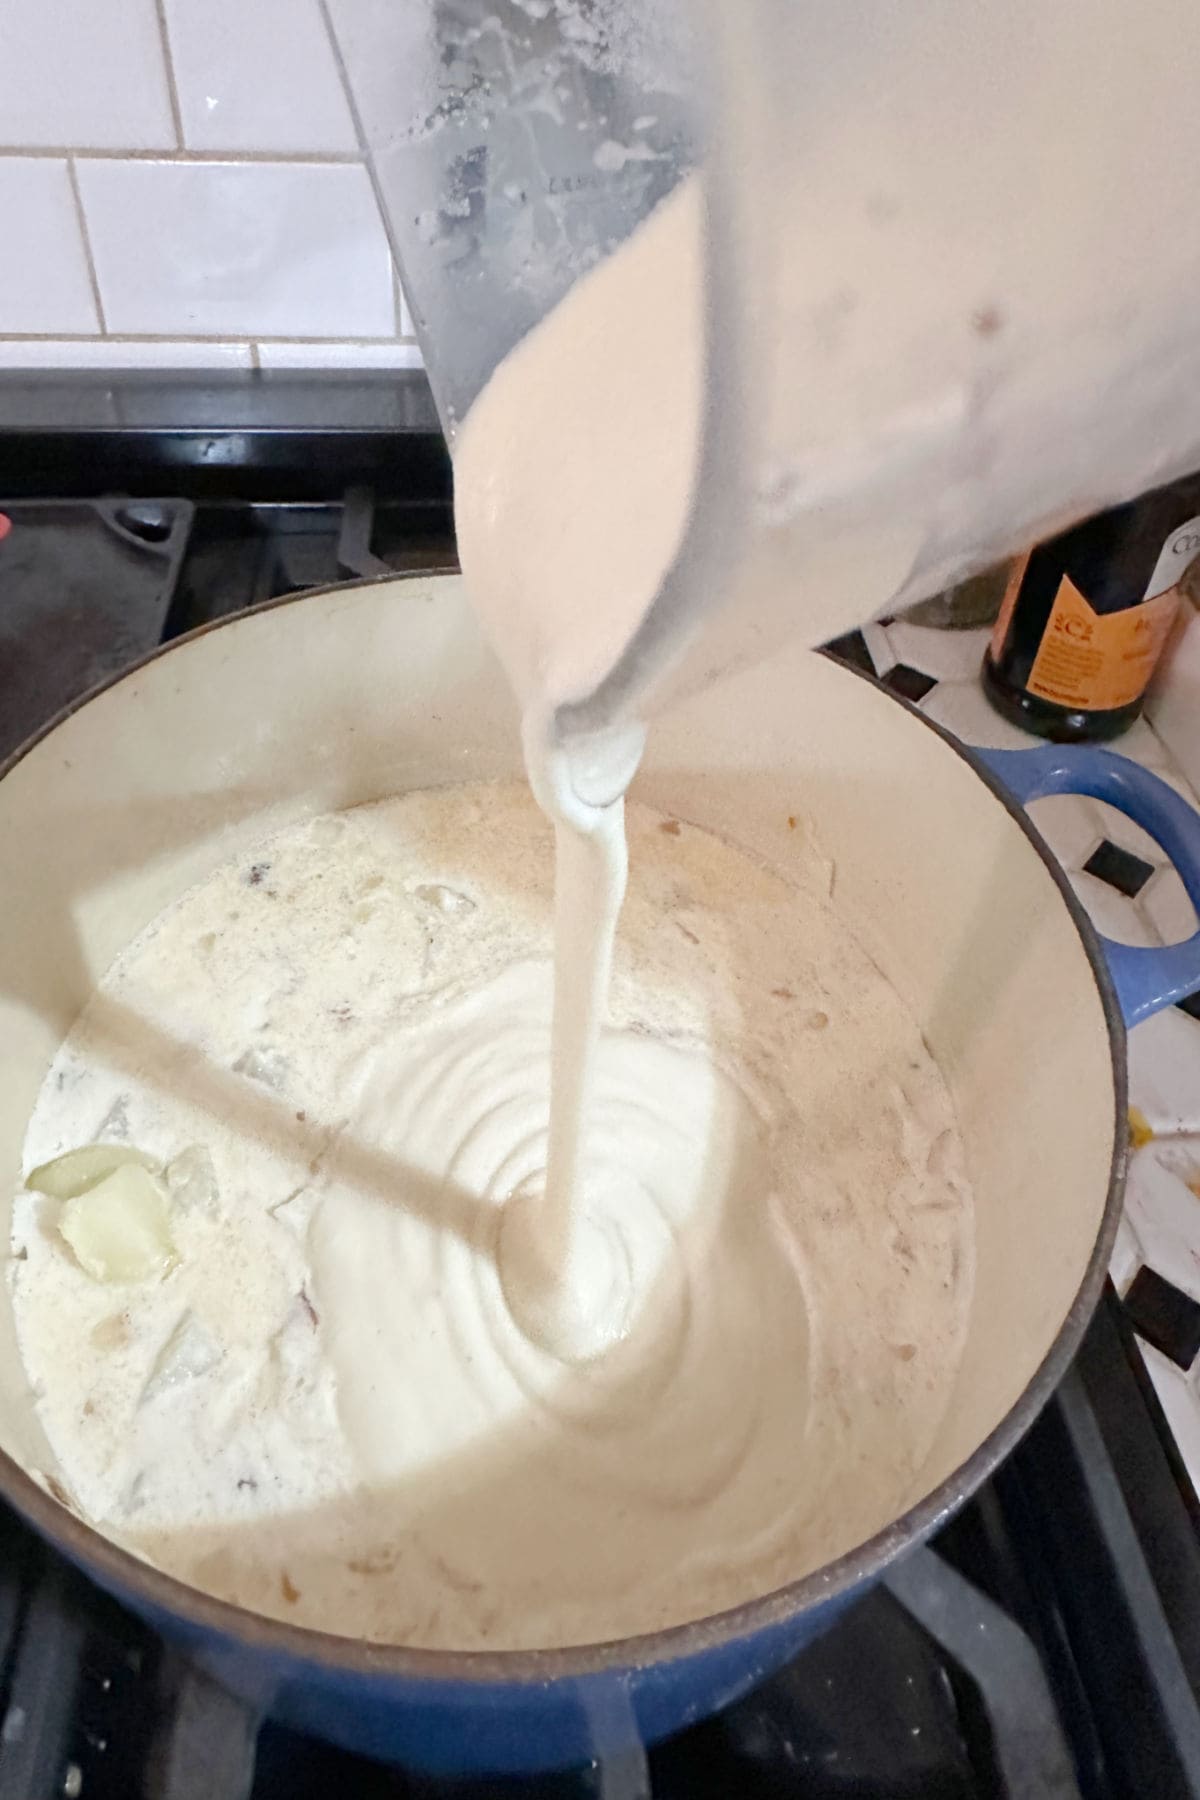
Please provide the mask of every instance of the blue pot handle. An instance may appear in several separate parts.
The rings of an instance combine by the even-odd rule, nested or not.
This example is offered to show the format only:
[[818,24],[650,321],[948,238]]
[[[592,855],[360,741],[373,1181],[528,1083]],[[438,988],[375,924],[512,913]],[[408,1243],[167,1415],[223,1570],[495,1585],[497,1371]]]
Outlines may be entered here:
[[[1022,804],[1052,794],[1090,795],[1117,808],[1156,839],[1178,871],[1188,895],[1200,915],[1200,814],[1164,781],[1134,761],[1098,748],[1050,745],[1020,750],[975,749],[975,754]],[[1200,933],[1164,948],[1139,948],[1099,937],[1127,1027],[1200,989]]]

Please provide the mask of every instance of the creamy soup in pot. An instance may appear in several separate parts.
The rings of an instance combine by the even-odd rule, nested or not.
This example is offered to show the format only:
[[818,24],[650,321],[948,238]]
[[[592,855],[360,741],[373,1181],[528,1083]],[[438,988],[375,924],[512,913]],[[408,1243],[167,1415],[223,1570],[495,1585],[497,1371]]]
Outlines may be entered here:
[[520,783],[435,789],[295,827],[221,868],[156,920],[115,963],[53,1063],[28,1131],[28,1168],[95,1141],[137,1148],[166,1197],[147,1272],[132,1280],[96,1278],[107,1240],[62,1232],[70,1202],[30,1189],[17,1198],[11,1280],[23,1356],[71,1500],[102,1529],[193,1584],[282,1618],[379,1640],[453,1648],[571,1644],[648,1630],[749,1599],[853,1546],[906,1504],[951,1389],[971,1291],[972,1213],[951,1101],[915,1023],[828,902],[828,870],[813,851],[810,884],[793,886],[713,835],[634,805],[628,815],[632,874],[593,1074],[578,1200],[594,1313],[617,1321],[605,1353],[566,1361],[514,1321],[496,1263],[506,1202],[545,1181],[549,1097],[553,856],[550,828]]

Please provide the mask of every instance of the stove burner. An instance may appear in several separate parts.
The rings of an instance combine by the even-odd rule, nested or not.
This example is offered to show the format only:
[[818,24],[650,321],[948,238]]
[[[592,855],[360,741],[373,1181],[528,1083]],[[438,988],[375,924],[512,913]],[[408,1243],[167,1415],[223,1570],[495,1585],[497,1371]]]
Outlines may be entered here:
[[20,501],[0,502],[8,530],[0,530],[0,762],[51,715],[155,647],[162,637],[194,510],[188,501]]

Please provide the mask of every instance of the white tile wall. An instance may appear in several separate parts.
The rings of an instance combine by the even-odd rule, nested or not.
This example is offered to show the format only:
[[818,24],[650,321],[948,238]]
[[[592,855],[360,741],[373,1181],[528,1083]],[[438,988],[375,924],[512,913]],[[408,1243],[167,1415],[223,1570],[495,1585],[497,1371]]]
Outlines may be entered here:
[[0,332],[92,333],[99,327],[68,164],[60,159],[0,158],[0,228],[3,234],[3,250],[0,254]]
[[281,342],[259,344],[258,355],[259,364],[264,370],[301,371],[372,369],[403,369],[421,366],[420,352],[414,343],[394,342]]
[[273,369],[407,368],[421,363],[356,134],[321,0],[0,0],[0,198],[6,238],[0,260],[0,368],[237,367],[258,363]]
[[89,338],[41,339],[11,339],[3,344],[3,366],[13,370],[37,370],[52,367],[64,370],[127,370],[130,366],[167,371],[246,369],[254,367],[254,350],[249,343],[212,340],[133,340],[117,337],[97,336]]
[[357,142],[350,111],[316,0],[164,0],[185,146],[200,151],[328,152],[355,153]]
[[0,148],[56,147],[137,150],[172,149],[177,143],[155,0],[6,0],[0,11]]
[[362,166],[252,162],[190,162],[91,160],[78,164],[78,175],[106,323],[110,332],[180,337],[209,335],[382,338],[395,335],[396,320],[389,251],[366,170]]

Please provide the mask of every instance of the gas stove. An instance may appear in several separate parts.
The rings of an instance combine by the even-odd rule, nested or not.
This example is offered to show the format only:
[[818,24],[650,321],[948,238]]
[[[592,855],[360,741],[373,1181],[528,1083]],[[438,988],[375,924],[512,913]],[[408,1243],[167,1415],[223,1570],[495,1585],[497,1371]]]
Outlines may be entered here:
[[[261,1719],[41,1543],[0,1505],[0,1800],[249,1800],[349,1794],[447,1800],[505,1794],[539,1800],[815,1800],[855,1794],[889,1800],[1057,1799],[1200,1795],[1200,1559],[1195,1500],[1122,1302],[1107,1291],[1074,1367],[1024,1443],[963,1512],[782,1673],[725,1713],[650,1751],[540,1780],[456,1784],[366,1762]],[[424,379],[205,377],[201,386],[155,377],[0,382],[0,761],[49,717],[162,641],[266,599],[349,578],[455,567],[448,464]],[[869,641],[857,636],[840,651],[869,666]],[[924,695],[934,680],[907,667]]]

